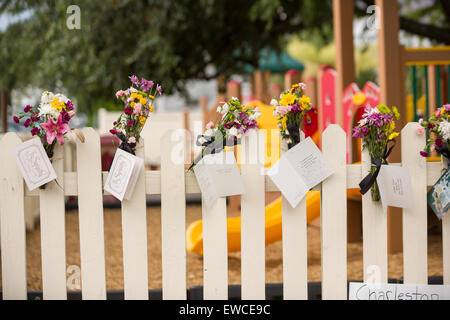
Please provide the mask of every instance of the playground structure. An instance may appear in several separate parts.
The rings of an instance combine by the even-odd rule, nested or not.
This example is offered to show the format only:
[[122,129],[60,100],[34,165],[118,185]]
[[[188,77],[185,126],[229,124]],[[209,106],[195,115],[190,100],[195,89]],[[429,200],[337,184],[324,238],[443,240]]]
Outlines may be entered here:
[[[25,216],[25,197],[40,198],[43,291],[45,299],[67,299],[64,236],[64,196],[78,196],[79,205],[81,266],[83,280],[82,299],[106,299],[103,228],[102,185],[107,173],[100,169],[100,136],[90,128],[83,130],[87,139],[87,144],[77,143],[74,152],[81,155],[89,153],[92,157],[77,157],[72,170],[65,169],[65,152],[57,147],[54,165],[64,191],[53,184],[45,190],[30,192],[26,189],[10,152],[0,154],[4,168],[0,173],[3,186],[0,195],[3,299],[27,299],[26,273]],[[164,134],[161,146],[161,169],[143,172],[144,179],[139,180],[132,200],[123,204],[122,215],[125,292],[125,299],[148,299],[148,281],[145,204],[145,195],[161,194],[162,212],[163,299],[186,299],[185,219],[185,194],[199,194],[199,188],[192,174],[185,174],[184,165],[175,165],[168,160],[172,141]],[[364,257],[364,281],[368,280],[372,266],[376,266],[382,283],[387,282],[387,253],[401,250],[403,242],[404,282],[412,284],[427,284],[427,246],[426,189],[437,181],[444,166],[441,162],[426,162],[417,154],[424,144],[424,137],[418,137],[415,132],[416,124],[408,124],[402,132],[402,143],[391,158],[390,163],[399,163],[415,172],[413,178],[414,197],[418,202],[412,210],[389,209],[388,216],[367,196],[359,200],[362,208]],[[349,156],[358,148],[350,147],[346,131],[332,123],[343,124],[345,119],[342,106],[337,106],[329,115],[333,120],[322,122],[324,133],[317,136],[324,154],[336,170],[336,174],[313,190],[320,193],[322,248],[322,299],[347,299],[347,220],[351,221],[346,191],[355,189],[368,170],[369,156],[363,152],[361,156],[362,164],[349,164]],[[398,10],[396,2],[391,0],[376,0],[381,12],[379,102],[398,106],[401,114],[407,114],[406,101],[406,67],[416,66],[416,71],[422,66],[440,73],[442,80],[443,66],[449,64],[450,48],[405,50],[398,42]],[[267,178],[257,174],[267,163],[250,166],[243,162],[241,169],[244,182],[250,191],[240,199],[241,217],[239,229],[242,261],[242,299],[265,299],[264,254],[266,221],[261,213],[265,208],[265,192],[276,193],[277,189]],[[308,219],[306,198],[297,209],[290,209],[280,203],[273,203],[272,210],[281,215],[282,222],[284,299],[307,299],[307,255],[306,226]],[[203,209],[204,299],[226,299],[228,290],[227,273],[227,227],[225,199],[220,199],[212,209]],[[338,57],[335,74],[335,101],[347,101],[347,108],[353,115],[347,118],[347,124],[355,121],[359,107],[350,96],[359,90],[352,84],[354,77],[352,27],[353,1],[334,0],[335,27]],[[442,222],[443,240],[444,284],[450,284],[450,219],[447,215]],[[9,150],[23,140],[11,133],[3,137],[0,143],[3,150]],[[243,151],[257,140],[252,135],[244,139]],[[420,94],[413,96],[413,104],[419,109]],[[291,73],[290,78],[294,83],[299,81],[299,73]],[[431,94],[426,105],[432,113]],[[407,122],[404,117],[397,127],[402,128]],[[439,81],[428,73],[428,81]],[[145,158],[145,150],[141,149],[137,154]],[[152,144],[147,143],[144,149],[153,148]],[[442,90],[441,100],[448,98]]]

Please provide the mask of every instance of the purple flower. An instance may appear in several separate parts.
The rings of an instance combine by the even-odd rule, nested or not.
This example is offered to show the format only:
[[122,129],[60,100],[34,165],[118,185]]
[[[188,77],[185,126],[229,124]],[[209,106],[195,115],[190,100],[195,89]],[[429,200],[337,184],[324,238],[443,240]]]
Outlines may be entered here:
[[69,100],[68,100],[66,104],[68,110],[71,111],[74,109],[73,103]]
[[40,120],[40,118],[38,113],[34,113],[31,117],[32,122],[36,122]]
[[140,84],[139,81],[138,77],[134,75],[133,75],[129,77],[132,83],[138,87],[139,87]]
[[313,123],[312,121],[307,121],[306,124],[306,126],[310,126],[314,124]]
[[13,116],[13,118],[14,122],[18,124],[20,121],[20,120],[17,116]]
[[352,136],[354,138],[363,138],[363,134],[361,132],[359,128],[354,128],[353,130],[354,132]]
[[31,123],[31,119],[27,119],[24,123],[24,125],[25,127],[29,127]]
[[141,89],[146,92],[150,90],[153,87],[154,83],[153,81],[149,81],[144,78],[142,78],[141,83]]
[[429,129],[433,129],[435,127],[434,124],[430,123],[428,123],[427,128]]
[[450,110],[450,104],[445,105],[443,106],[446,110],[448,113]]
[[31,111],[32,107],[29,105],[28,105],[24,108],[24,112],[27,113]]
[[109,132],[114,135],[115,135],[119,132],[117,130],[113,129],[112,128]]
[[162,88],[158,83],[157,88],[157,90],[160,96],[162,95]]
[[301,112],[301,108],[297,105],[293,105],[290,112],[295,113],[293,114],[299,113]]
[[239,118],[240,120],[244,120],[246,117],[246,116],[245,112],[240,112],[239,114]]
[[422,157],[428,157],[429,155],[427,152],[423,151],[421,151],[420,154]]
[[62,123],[66,124],[70,121],[71,117],[70,117],[69,113],[68,113],[64,111],[62,113],[61,111],[62,119]]
[[361,133],[365,136],[369,134],[369,129],[366,127],[361,127],[360,130]]
[[436,146],[440,148],[442,148],[444,145],[443,141],[441,140],[443,139],[437,138],[435,141]]
[[32,129],[31,132],[32,136],[34,136],[40,133],[40,129],[36,127]]
[[127,126],[129,126],[129,127],[134,125],[135,123],[135,121],[134,120],[130,120],[129,122],[128,120]]
[[128,115],[129,115],[133,114],[133,110],[135,110],[131,107],[127,107],[126,109],[125,107],[124,113]]

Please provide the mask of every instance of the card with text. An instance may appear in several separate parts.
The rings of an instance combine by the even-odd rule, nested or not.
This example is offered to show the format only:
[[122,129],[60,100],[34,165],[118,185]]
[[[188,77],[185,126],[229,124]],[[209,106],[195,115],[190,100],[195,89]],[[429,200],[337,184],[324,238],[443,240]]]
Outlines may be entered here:
[[215,154],[207,155],[195,165],[194,170],[202,195],[206,207],[209,208],[213,205],[218,198],[229,196],[240,195],[244,193],[244,187],[238,166],[233,152],[222,152]]
[[399,166],[383,165],[377,178],[377,183],[379,188],[381,200],[384,208],[388,206],[403,208],[413,208],[414,201],[410,176],[408,168],[404,168]]
[[17,146],[14,150],[14,154],[19,168],[29,190],[31,191],[57,178],[57,176],[44,148],[41,141],[37,136]]
[[428,203],[437,217],[441,220],[447,213],[450,208],[450,169],[447,169],[438,181],[428,193],[427,196]]
[[324,157],[319,149],[314,143],[311,138],[307,138],[287,152],[283,154],[279,161],[268,171],[268,175],[285,197],[293,208],[297,207],[300,202],[306,195],[309,190],[319,184],[335,172]]
[[126,200],[130,200],[140,173],[144,165],[144,160],[120,149],[117,149],[116,153],[107,178],[104,189],[110,193],[120,201]]

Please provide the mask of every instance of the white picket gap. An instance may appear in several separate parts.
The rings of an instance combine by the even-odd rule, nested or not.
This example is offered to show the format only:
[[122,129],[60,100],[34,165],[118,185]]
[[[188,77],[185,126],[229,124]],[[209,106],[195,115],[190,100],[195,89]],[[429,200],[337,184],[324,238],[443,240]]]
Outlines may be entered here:
[[[376,202],[372,200],[370,189],[366,194],[362,196],[363,234],[363,256],[364,282],[375,283],[387,283],[388,277],[388,263],[387,240],[387,214],[382,207],[381,201]],[[363,148],[361,156],[362,160],[361,169],[361,174],[363,178],[370,173],[371,159],[367,148]]]
[[417,154],[425,147],[426,139],[424,135],[420,136],[415,132],[419,123],[409,123],[402,131],[402,140],[408,142],[401,145],[402,163],[403,167],[408,168],[410,173],[414,201],[413,208],[409,209],[403,209],[403,249],[404,271],[404,284],[410,284],[424,285],[428,284],[427,237],[427,192],[426,194],[427,186],[426,159]]
[[[122,230],[123,252],[124,290],[124,296],[126,300],[149,300],[148,289],[148,261],[147,236],[146,199],[144,167],[137,180],[135,188],[130,200],[122,200]],[[137,146],[136,153],[136,157],[144,157],[144,142],[143,137]]]
[[2,170],[0,170],[0,215],[1,237],[1,252],[2,282],[3,300],[27,300],[27,295],[26,249],[26,239],[24,201],[24,181],[21,174],[17,169],[16,161],[12,151],[15,146],[22,143],[21,139],[14,133],[8,133],[0,140],[0,162],[2,165]]
[[245,192],[241,197],[241,292],[242,300],[265,300],[265,199],[264,176],[265,148],[265,136],[258,130],[252,130],[242,139],[241,156],[241,174]]
[[106,294],[105,253],[104,242],[104,230],[102,186],[101,161],[100,138],[97,132],[91,128],[86,128],[82,131],[85,137],[85,144],[78,140],[76,144],[78,189],[80,249],[82,286],[82,296],[83,300],[106,300]]
[[162,138],[161,143],[161,200],[162,254],[162,289],[163,299],[168,300],[187,300],[186,275],[186,207],[185,184],[185,169],[184,165],[185,149],[185,135],[183,130],[177,130],[166,133]]
[[56,143],[52,164],[55,170],[57,177],[56,181],[49,182],[44,189],[39,189],[40,200],[41,260],[42,262],[42,280],[43,298],[46,300],[67,300],[66,273],[65,222],[65,205],[63,172],[63,147]]
[[347,300],[347,195],[346,188],[347,184],[346,167],[346,133],[337,125],[332,125],[327,128],[323,134],[322,143],[323,154],[334,170],[334,174],[322,183],[321,204],[321,236],[322,278],[322,300]]
[[[308,300],[307,265],[307,208],[306,197],[300,202],[296,208],[292,208],[286,198],[282,197],[282,244],[283,266],[283,300]],[[302,140],[306,137],[301,131],[301,138]],[[286,150],[285,145],[281,150]]]

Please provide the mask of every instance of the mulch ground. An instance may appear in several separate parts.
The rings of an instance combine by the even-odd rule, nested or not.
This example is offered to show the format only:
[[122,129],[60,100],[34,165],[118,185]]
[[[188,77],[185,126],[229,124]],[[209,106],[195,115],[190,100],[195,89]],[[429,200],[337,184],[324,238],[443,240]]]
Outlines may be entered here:
[[[122,242],[121,235],[121,213],[119,209],[104,209],[107,290],[123,290]],[[160,207],[150,207],[147,211],[148,245],[149,289],[158,289],[162,288],[161,279],[161,224]],[[42,290],[41,279],[40,233],[38,224],[33,232],[27,232],[27,274],[28,290]],[[320,229],[315,226],[308,226],[308,281],[321,281]],[[79,239],[78,228],[78,211],[69,211],[66,215],[66,247],[67,265],[80,265]],[[280,241],[266,247],[266,283],[282,283],[282,249]],[[442,239],[440,234],[429,234],[428,247],[429,256],[428,261],[429,276],[442,276]],[[348,244],[348,280],[363,280],[362,244],[358,243]],[[203,285],[202,257],[192,253],[187,253],[187,287]],[[239,284],[241,280],[240,275],[240,252],[229,253],[229,284]],[[389,277],[397,279],[403,277],[403,260],[402,253],[389,255]],[[201,205],[192,205],[187,207],[187,224],[201,218]]]

